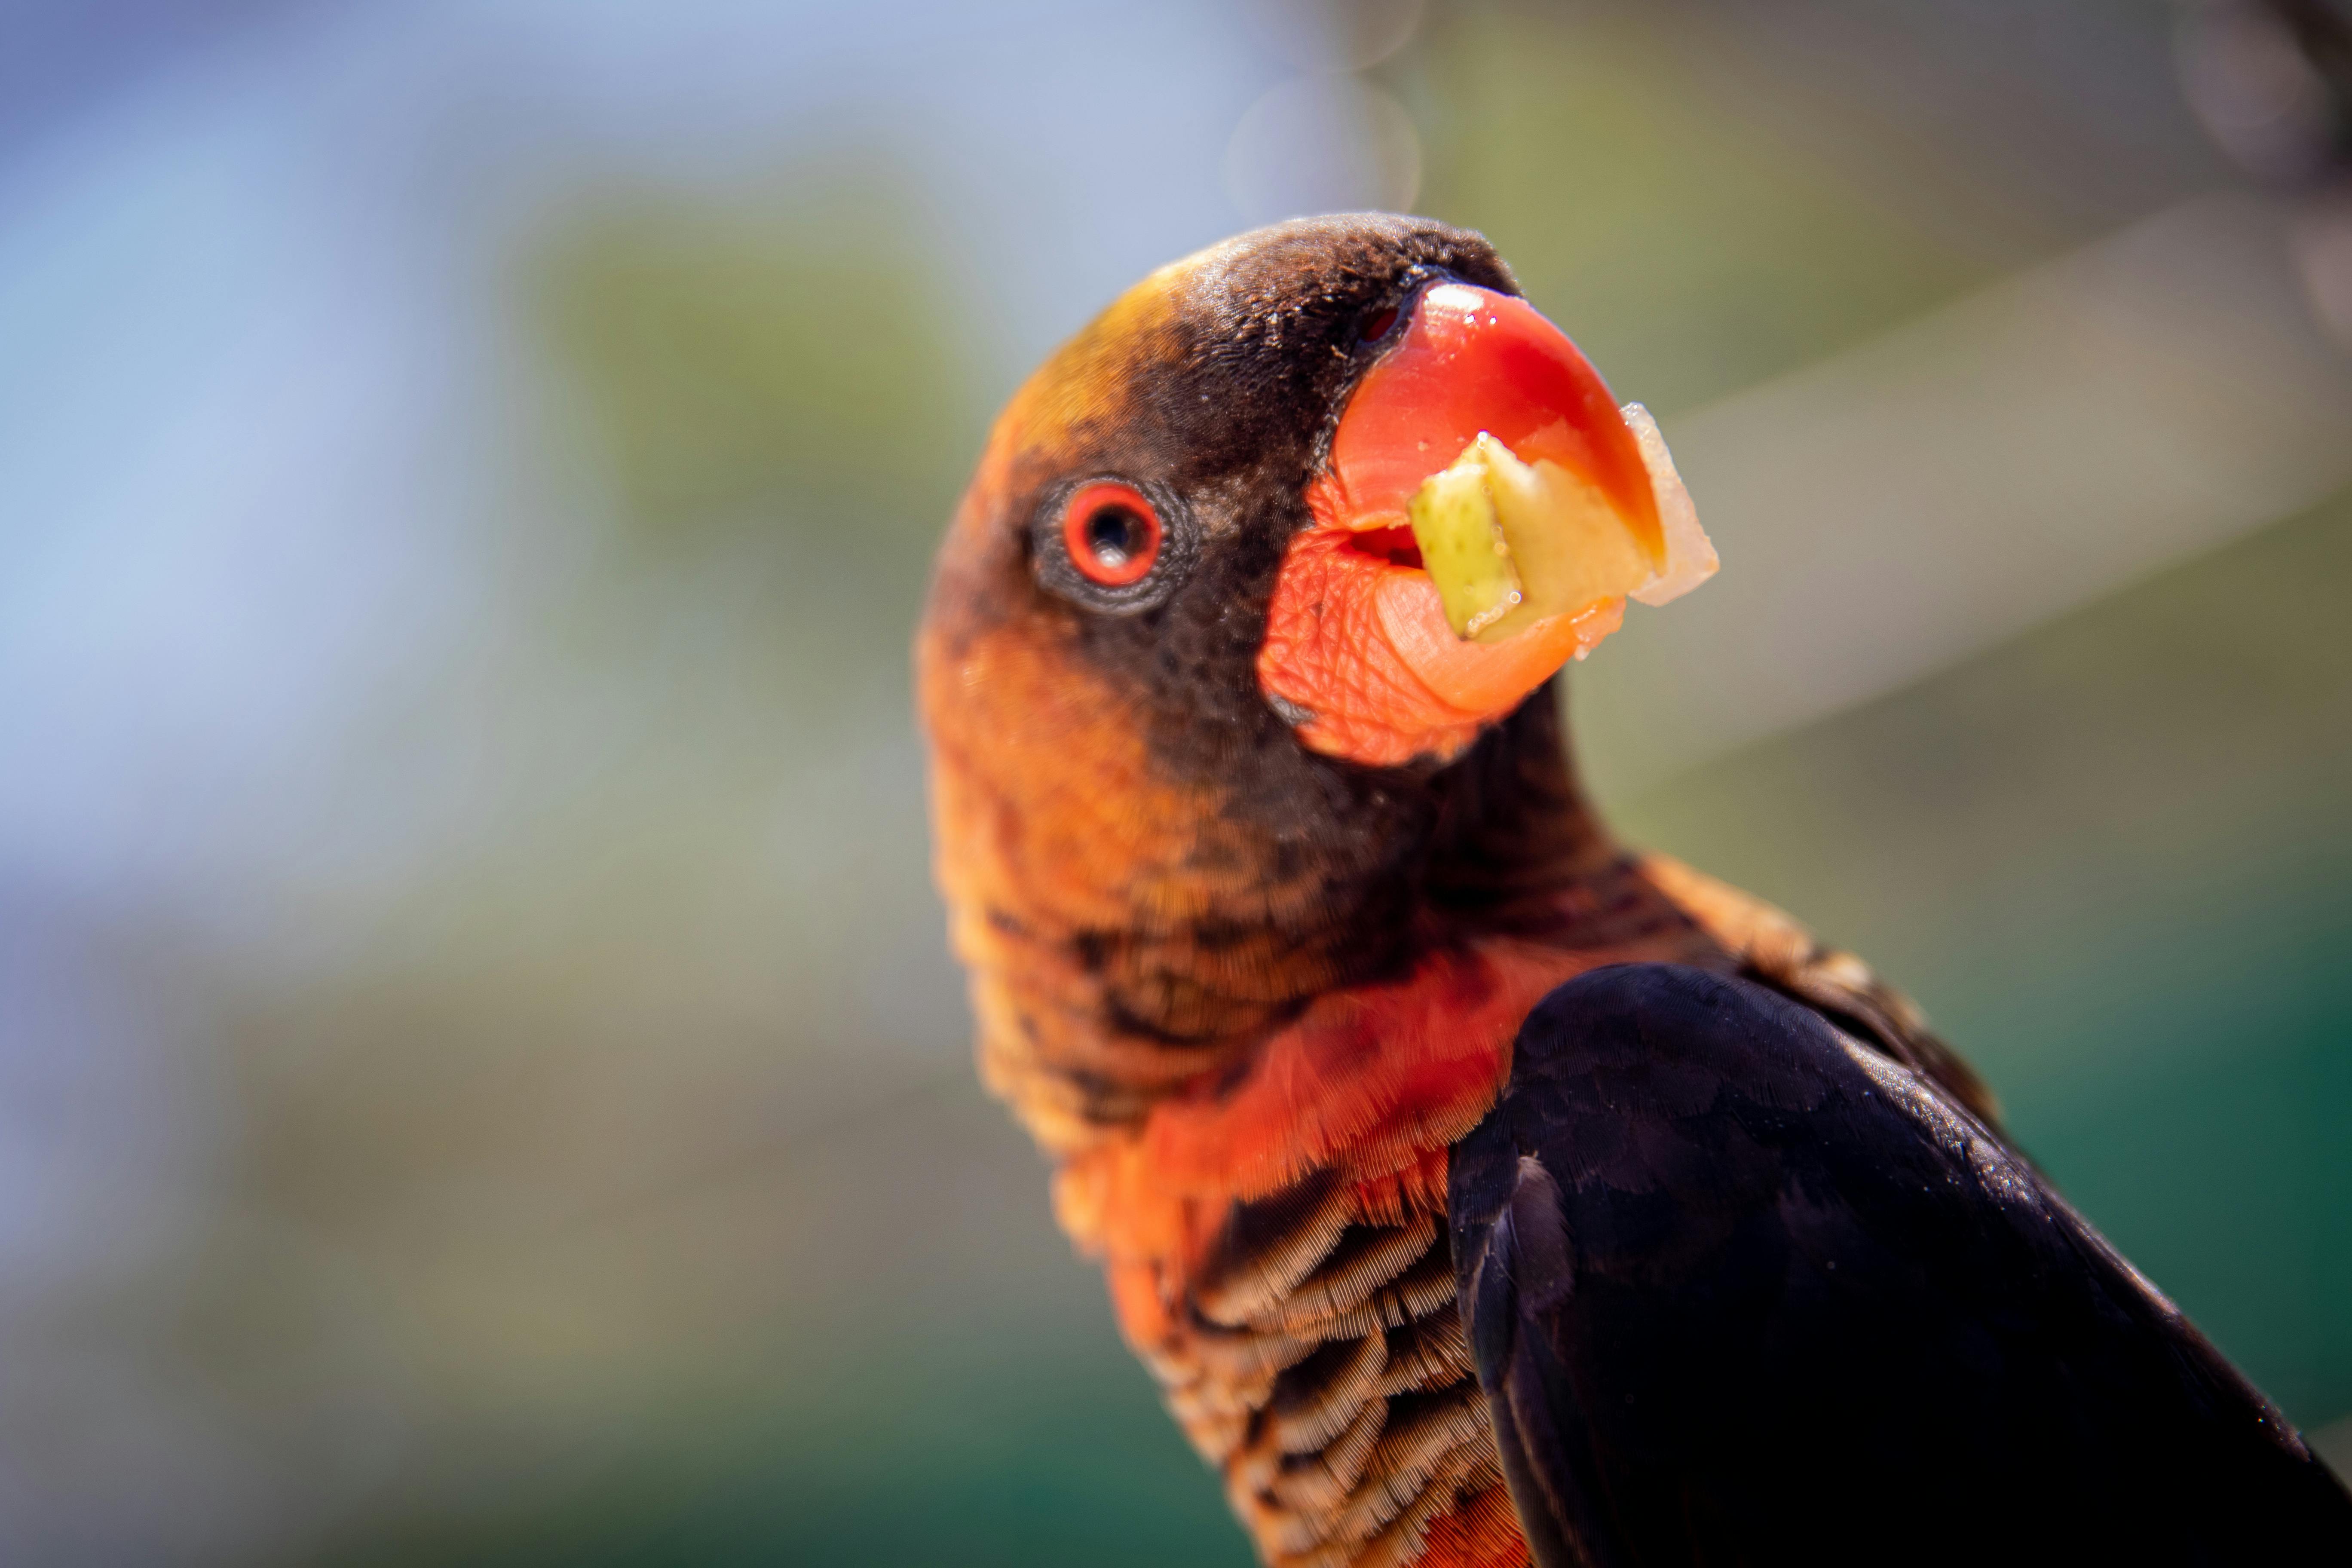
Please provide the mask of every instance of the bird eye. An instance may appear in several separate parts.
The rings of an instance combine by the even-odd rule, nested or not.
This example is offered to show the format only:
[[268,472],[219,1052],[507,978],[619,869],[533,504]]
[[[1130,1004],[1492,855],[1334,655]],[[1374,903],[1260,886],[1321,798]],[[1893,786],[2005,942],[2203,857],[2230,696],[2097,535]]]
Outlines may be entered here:
[[1075,479],[1041,493],[1029,524],[1031,566],[1041,587],[1092,613],[1118,616],[1139,615],[1162,604],[1187,580],[1201,551],[1201,531],[1183,493],[1149,479],[1127,479],[1100,475]]
[[1072,565],[1088,581],[1104,588],[1121,588],[1136,584],[1150,573],[1160,554],[1164,531],[1153,504],[1133,487],[1112,482],[1097,482],[1080,487],[1065,504],[1062,521],[1063,541]]
[[1360,329],[1360,341],[1367,343],[1374,342],[1385,337],[1395,325],[1400,316],[1400,310],[1392,305],[1376,311],[1363,321]]

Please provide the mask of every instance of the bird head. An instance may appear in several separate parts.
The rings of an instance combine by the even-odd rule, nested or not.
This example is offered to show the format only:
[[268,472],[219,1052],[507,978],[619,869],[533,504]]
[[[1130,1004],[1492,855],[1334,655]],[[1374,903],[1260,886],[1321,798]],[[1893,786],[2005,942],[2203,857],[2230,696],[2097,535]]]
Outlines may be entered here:
[[[1715,562],[1646,415],[1621,408],[1571,341],[1520,298],[1510,272],[1483,237],[1426,220],[1365,214],[1286,223],[1244,235],[1151,273],[1045,363],[1001,416],[943,547],[917,650],[921,706],[933,752],[940,871],[968,963],[1064,972],[1061,1001],[1102,1037],[1205,1047],[1303,993],[1392,963],[1447,837],[1510,805],[1514,731],[1557,755],[1546,682],[1617,626],[1627,595],[1659,603],[1704,578]],[[992,1022],[1013,1032],[1043,1029],[1034,1007]]]

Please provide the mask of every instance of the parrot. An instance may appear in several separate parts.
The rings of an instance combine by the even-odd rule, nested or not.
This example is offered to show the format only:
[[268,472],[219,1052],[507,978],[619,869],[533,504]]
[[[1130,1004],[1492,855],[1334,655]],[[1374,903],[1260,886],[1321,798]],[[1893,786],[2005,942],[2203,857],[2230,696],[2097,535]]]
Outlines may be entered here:
[[1246,233],[1151,272],[1046,360],[998,416],[940,549],[914,645],[938,880],[973,1010],[980,1076],[1044,1152],[1058,1224],[1103,1270],[1116,1322],[1265,1564],[1335,1568],[1884,1562],[2352,1560],[2352,1500],[2284,1416],[2063,1199],[2008,1136],[1986,1084],[1872,968],[1759,899],[1612,836],[1578,782],[1559,689],[1634,603],[1652,609],[1702,584],[1719,563],[1654,419],[1612,392],[1482,236],[1425,218],[1369,213],[1294,220]]

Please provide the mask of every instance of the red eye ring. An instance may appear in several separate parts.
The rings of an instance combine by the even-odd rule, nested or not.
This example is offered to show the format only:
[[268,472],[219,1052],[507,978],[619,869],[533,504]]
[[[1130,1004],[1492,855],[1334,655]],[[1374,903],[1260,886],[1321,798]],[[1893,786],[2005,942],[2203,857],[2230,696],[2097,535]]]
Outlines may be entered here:
[[1160,556],[1164,534],[1157,510],[1141,492],[1129,485],[1098,480],[1077,488],[1064,504],[1060,532],[1072,566],[1087,580],[1108,589],[1129,586],[1148,575]]

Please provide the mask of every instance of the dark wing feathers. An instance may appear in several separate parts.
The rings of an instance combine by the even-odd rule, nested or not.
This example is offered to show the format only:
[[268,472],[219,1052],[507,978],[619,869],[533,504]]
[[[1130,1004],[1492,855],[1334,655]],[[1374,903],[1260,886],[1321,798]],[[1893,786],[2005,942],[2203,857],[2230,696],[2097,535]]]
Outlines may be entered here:
[[1814,1012],[1760,986],[1672,965],[1624,965],[1589,973],[1554,992],[1523,1026],[1506,1096],[1453,1153],[1450,1199],[1460,1300],[1513,1494],[1538,1564],[1990,1562],[2020,1557],[2155,1563],[2352,1562],[2352,1500],[2273,1407],[2019,1158],[1911,1073],[1843,1037]]

